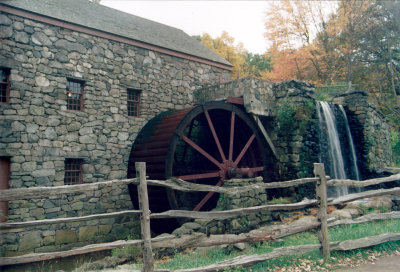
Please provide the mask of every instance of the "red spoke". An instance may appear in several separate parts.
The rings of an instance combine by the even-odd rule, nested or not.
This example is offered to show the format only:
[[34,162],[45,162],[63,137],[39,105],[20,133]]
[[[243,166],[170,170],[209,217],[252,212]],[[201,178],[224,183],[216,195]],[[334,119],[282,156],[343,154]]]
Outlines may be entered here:
[[209,126],[215,141],[221,156],[221,157],[223,161],[226,161],[226,158],[223,151],[219,140],[214,127],[212,121],[208,112],[204,107],[203,109]]
[[[194,125],[194,120],[192,120],[190,124],[189,131],[187,135],[189,136],[187,137],[191,137],[192,130]],[[187,151],[187,145],[185,145],[182,157],[182,162],[185,159]]]
[[[236,167],[244,155],[247,151],[253,141],[255,137],[255,134],[253,134],[249,139],[244,147],[237,158],[233,164],[233,167]],[[262,152],[261,149],[260,152]]]
[[235,115],[235,112],[232,112],[231,119],[230,136],[229,154],[229,161],[232,161],[233,153],[234,134]]
[[[216,192],[209,192],[197,205],[193,210],[194,211],[199,211],[204,205],[213,195]],[[222,180],[220,180],[215,186],[219,187],[222,186],[224,181]]]
[[191,140],[182,134],[180,133],[179,135],[185,142],[191,146],[201,154],[212,162],[221,169],[222,169],[222,165],[215,159],[203,149],[200,147],[195,143]]
[[219,177],[219,172],[215,172],[211,173],[195,174],[189,175],[177,176],[174,178],[180,178],[178,179],[186,180],[203,179],[208,178]]

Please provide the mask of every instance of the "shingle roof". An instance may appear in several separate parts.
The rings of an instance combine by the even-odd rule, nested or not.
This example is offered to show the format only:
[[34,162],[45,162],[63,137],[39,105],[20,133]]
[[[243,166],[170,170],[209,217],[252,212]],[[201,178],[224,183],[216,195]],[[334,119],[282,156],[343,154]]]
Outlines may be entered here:
[[159,23],[97,4],[84,0],[2,0],[1,4],[37,14],[102,31],[149,44],[198,57],[215,62],[231,66],[229,62],[224,59],[181,30]]

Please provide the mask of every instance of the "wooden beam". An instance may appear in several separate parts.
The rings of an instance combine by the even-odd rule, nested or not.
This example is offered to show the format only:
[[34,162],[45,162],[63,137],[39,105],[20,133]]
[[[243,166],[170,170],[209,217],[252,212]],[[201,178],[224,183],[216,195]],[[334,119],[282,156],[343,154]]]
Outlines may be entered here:
[[127,211],[122,211],[110,213],[98,214],[77,217],[61,218],[50,219],[38,220],[22,222],[4,223],[0,223],[0,230],[6,230],[18,228],[25,228],[35,226],[64,223],[87,221],[95,219],[111,218],[114,217],[128,215],[138,215],[142,212],[139,210],[129,210]]
[[[228,189],[223,187],[219,187],[207,185],[197,184],[185,181],[180,179],[174,178],[169,179],[165,181],[153,180],[148,180],[148,185],[153,186],[167,187],[171,189],[176,190],[187,192],[194,192],[198,191],[203,192],[213,192],[222,193],[230,195],[246,192],[257,189],[269,189],[284,188],[296,186],[304,184],[317,182],[318,178],[303,178],[294,180],[278,182],[274,182],[262,183],[262,178],[260,177],[254,178],[257,179],[260,183],[243,187],[231,187]],[[255,180],[253,179],[242,179],[245,180]]]
[[135,162],[136,175],[139,179],[140,183],[138,188],[138,192],[139,206],[142,211],[140,219],[141,225],[141,231],[143,242],[143,266],[144,272],[154,272],[154,260],[152,250],[151,240],[150,221],[150,215],[148,193],[147,189],[146,174],[146,162]]
[[[66,251],[55,252],[45,253],[34,253],[20,256],[12,257],[0,257],[0,266],[12,265],[19,264],[30,263],[47,260],[61,258],[89,253],[107,250],[129,246],[142,244],[144,242],[141,240],[130,240],[126,241],[118,241],[106,243],[95,244],[73,249]],[[153,238],[151,242],[155,242],[166,239],[169,239],[175,236],[169,235],[167,236]]]
[[372,179],[362,181],[352,180],[347,179],[343,180],[333,179],[328,181],[327,184],[329,186],[345,186],[358,188],[367,186],[380,184],[383,183],[396,181],[400,181],[400,173],[393,175],[387,177]]
[[[107,186],[126,184],[140,184],[137,178],[132,179],[114,180],[101,182],[72,185],[68,185],[49,187],[39,187],[19,188],[4,190],[0,190],[0,201],[10,201],[27,199],[44,198],[55,195],[60,195],[79,192],[98,190]],[[316,178],[305,178],[287,181],[263,183],[244,187],[235,187],[227,189],[222,187],[220,187],[196,184],[184,181],[179,179],[172,178],[166,181],[154,180],[147,180],[147,184],[150,186],[158,186],[165,187],[186,192],[191,192],[195,191],[224,193],[229,195],[250,191],[256,189],[269,189],[290,187],[318,181]],[[261,182],[263,178],[259,177],[259,181]]]
[[343,196],[337,198],[329,201],[328,202],[329,205],[335,205],[360,199],[365,198],[380,196],[385,195],[391,195],[391,194],[395,195],[400,194],[400,187],[394,187],[396,188],[388,189],[383,189],[368,191],[363,192],[359,193],[350,194]]
[[50,196],[57,195],[62,195],[72,193],[89,191],[98,190],[107,186],[128,184],[135,183],[137,179],[133,178],[134,179],[113,180],[100,182],[79,184],[75,185],[68,185],[49,187],[36,187],[20,188],[4,190],[0,190],[0,201],[12,201],[16,200],[29,199],[46,198]]
[[210,235],[209,237],[202,233],[194,233],[190,235],[184,235],[170,239],[153,243],[153,248],[175,248],[180,249],[198,247],[207,247],[219,245],[242,243],[257,242],[268,241],[278,239],[318,227],[320,225],[317,221],[315,223],[298,225],[300,224],[281,225],[271,225],[249,233],[233,234]]
[[353,219],[344,219],[335,221],[328,224],[330,228],[331,227],[341,225],[346,225],[357,224],[375,221],[380,220],[396,219],[400,219],[400,212],[390,212],[388,213],[373,213],[369,214]]
[[314,163],[314,174],[321,180],[316,183],[316,192],[317,200],[319,200],[319,205],[317,215],[319,221],[321,225],[318,234],[318,238],[321,244],[320,253],[325,259],[330,258],[329,237],[328,233],[327,212],[327,193],[326,176],[324,166],[324,164],[320,163]]
[[264,126],[258,116],[254,114],[252,114],[252,115],[256,122],[258,126],[258,127],[262,133],[267,142],[271,149],[275,158],[278,159],[278,157],[276,149]]
[[283,204],[267,205],[236,209],[225,211],[216,211],[202,212],[179,210],[170,210],[165,212],[159,213],[154,213],[149,216],[153,219],[166,218],[179,218],[204,219],[211,219],[222,220],[247,215],[252,213],[256,213],[268,211],[289,210],[294,210],[316,205],[319,202],[316,200],[306,200],[292,204]]
[[385,242],[394,241],[399,241],[400,239],[400,233],[384,233],[384,234],[373,236],[366,237],[354,240],[348,240],[340,242],[332,242],[331,244],[331,248],[332,250],[341,251],[345,251],[362,248],[380,244]]
[[229,268],[240,267],[244,267],[251,266],[264,261],[288,255],[303,254],[317,249],[321,246],[318,243],[313,245],[304,245],[287,247],[275,249],[271,252],[266,254],[246,255],[239,256],[235,258],[227,260],[214,264],[206,266],[195,268],[185,269],[179,270],[175,270],[175,272],[210,272],[223,271]]

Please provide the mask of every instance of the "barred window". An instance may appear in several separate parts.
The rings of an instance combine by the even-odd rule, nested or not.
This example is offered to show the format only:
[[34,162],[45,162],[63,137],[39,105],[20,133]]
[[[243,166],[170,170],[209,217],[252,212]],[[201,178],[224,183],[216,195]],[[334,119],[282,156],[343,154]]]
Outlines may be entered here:
[[67,108],[68,110],[77,111],[83,111],[83,98],[84,82],[76,80],[69,79],[68,78],[66,87],[67,91]]
[[9,95],[10,89],[9,78],[10,70],[6,68],[0,68],[0,103],[3,104],[8,104],[9,102]]
[[78,184],[82,183],[82,165],[83,161],[82,159],[72,158],[66,158],[65,161],[65,173],[64,184],[67,185],[71,185]]
[[128,89],[127,92],[127,102],[128,116],[139,117],[140,115],[140,96],[141,92],[140,90],[132,89]]

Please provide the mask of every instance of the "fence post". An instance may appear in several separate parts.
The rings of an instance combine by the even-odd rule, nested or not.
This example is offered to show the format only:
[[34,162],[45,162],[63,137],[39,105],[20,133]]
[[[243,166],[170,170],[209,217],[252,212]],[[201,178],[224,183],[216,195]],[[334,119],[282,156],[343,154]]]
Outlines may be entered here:
[[319,178],[316,184],[316,196],[319,201],[319,206],[317,215],[320,222],[321,223],[319,232],[318,233],[318,238],[321,244],[321,248],[320,251],[321,255],[325,258],[329,258],[330,256],[329,236],[328,234],[327,211],[327,193],[326,176],[324,168],[324,164],[320,163],[314,163],[314,172],[315,176]]
[[141,231],[143,242],[143,272],[154,272],[154,260],[152,250],[151,242],[150,221],[150,214],[148,197],[146,175],[146,166],[145,162],[135,162],[136,173],[136,177],[139,178],[139,182],[140,182],[138,190],[139,203],[139,207],[142,211],[141,218]]

